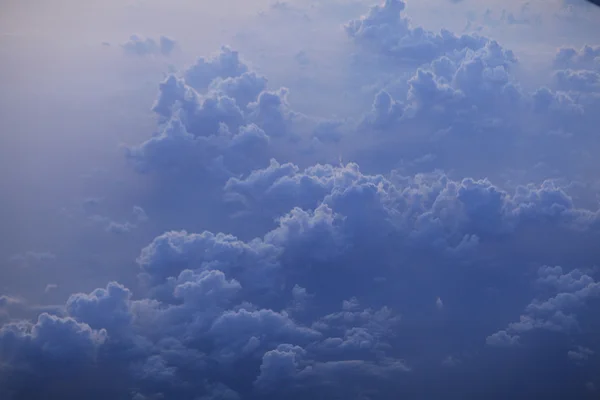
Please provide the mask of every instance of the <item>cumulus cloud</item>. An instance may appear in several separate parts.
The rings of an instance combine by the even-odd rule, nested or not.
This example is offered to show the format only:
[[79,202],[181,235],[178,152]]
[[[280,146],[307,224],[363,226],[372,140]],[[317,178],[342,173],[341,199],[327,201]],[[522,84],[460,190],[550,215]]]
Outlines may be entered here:
[[161,124],[157,133],[142,144],[128,148],[127,153],[128,157],[140,171],[163,173],[167,171],[183,173],[195,171],[209,179],[223,180],[232,175],[249,171],[268,162],[269,154],[274,154],[273,141],[288,141],[299,133],[299,127],[318,125],[301,114],[292,110],[287,99],[289,89],[267,90],[267,79],[254,71],[242,60],[237,52],[228,47],[222,47],[220,53],[210,58],[200,58],[179,77],[171,74],[159,87],[159,96],[152,109],[160,118]]
[[568,47],[560,48],[557,52],[555,62],[556,67],[563,69],[571,69],[580,70],[584,69],[589,70],[594,70],[600,68],[600,46],[594,46],[586,45],[579,49]]
[[[415,154],[426,150],[436,161],[427,163],[437,168],[452,169],[463,176],[477,173],[486,176],[495,176],[499,173],[497,165],[511,158],[513,169],[526,170],[543,163],[569,179],[577,179],[577,173],[569,166],[582,161],[581,154],[569,141],[595,146],[588,139],[597,117],[593,111],[597,105],[598,73],[592,69],[581,69],[581,55],[562,49],[557,55],[552,79],[548,80],[546,86],[526,90],[517,77],[517,71],[522,68],[516,55],[491,39],[477,49],[443,54],[417,69],[407,83],[407,90],[393,95],[387,90],[380,91],[374,98],[371,111],[366,114],[360,125],[363,134],[381,134],[380,142],[362,150],[361,165],[394,168],[400,159],[413,158],[416,162],[405,165],[413,171],[420,171]],[[464,148],[478,148],[466,158],[462,156]],[[554,172],[545,174],[546,179],[557,175]],[[523,154],[525,142],[530,150]],[[567,145],[570,151],[558,151]],[[372,161],[375,154],[378,158],[376,163]]]
[[[593,196],[595,163],[581,155],[598,150],[594,132],[600,80],[596,47],[561,48],[548,63],[545,86],[525,80],[527,60],[492,38],[427,29],[409,18],[407,5],[402,0],[387,0],[344,23],[345,57],[369,60],[392,76],[388,78],[358,62],[347,67],[375,84],[370,108],[340,116],[326,109],[318,118],[299,111],[293,91],[264,77],[261,59],[228,46],[164,77],[151,110],[155,118],[154,131],[125,147],[125,156],[139,185],[122,194],[128,209],[114,217],[105,206],[107,198],[89,197],[81,206],[83,218],[117,235],[135,266],[135,279],[104,277],[101,284],[86,281],[57,307],[37,307],[15,295],[0,295],[0,375],[0,395],[10,400],[47,398],[220,400],[333,398],[378,399],[414,396],[467,398],[493,392],[497,398],[551,397],[584,398],[598,350],[591,336],[599,320],[594,310],[600,297],[597,263],[600,226],[598,203],[577,195],[577,188]],[[152,40],[134,36],[122,48],[135,55],[169,55],[176,44],[169,39]],[[268,12],[312,23],[318,20],[300,4],[277,2]],[[296,53],[295,66],[307,72],[324,60],[313,50]],[[31,251],[17,259],[39,261],[47,257]],[[501,18],[512,25],[526,22],[511,13]],[[581,371],[578,376],[568,373],[575,363]],[[313,97],[327,96],[323,88]],[[49,284],[46,293],[59,288]]]
[[225,79],[238,77],[249,71],[248,65],[241,61],[239,52],[227,46],[223,46],[219,53],[210,58],[201,57],[185,72],[184,76],[186,83],[197,90],[204,90],[214,79],[218,78]]
[[[540,267],[538,283],[551,289],[552,295],[546,299],[534,299],[525,309],[525,313],[521,316],[519,321],[509,324],[508,329],[500,331],[488,337],[487,343],[491,345],[512,345],[518,343],[521,335],[532,330],[539,329],[561,332],[569,332],[580,328],[576,316],[577,310],[596,297],[600,296],[600,284],[588,275],[577,269],[564,274],[561,267]],[[571,358],[573,354],[569,353]]]
[[[130,347],[131,381],[148,388],[155,384],[183,391],[176,353],[201,350],[195,347],[204,341],[211,344],[198,354],[200,372],[206,362],[218,362],[225,374],[241,362],[260,365],[260,373],[253,380],[256,390],[277,393],[285,382],[295,385],[308,379],[311,385],[320,385],[323,379],[346,379],[354,374],[368,378],[371,374],[378,379],[411,370],[393,349],[395,333],[402,325],[400,318],[389,307],[375,308],[362,306],[356,294],[372,305],[387,299],[371,294],[367,279],[394,271],[382,260],[365,270],[361,254],[398,249],[396,241],[404,242],[403,251],[418,250],[424,245],[448,255],[474,249],[513,233],[524,223],[542,218],[571,228],[588,230],[594,218],[574,209],[567,196],[554,194],[555,187],[521,189],[511,196],[485,181],[454,182],[445,177],[430,181],[409,180],[395,184],[383,176],[363,175],[356,165],[334,167],[329,165],[303,171],[294,166],[286,166],[288,173],[277,175],[286,179],[276,198],[288,203],[287,208],[312,197],[305,205],[312,212],[297,208],[279,220],[279,225],[263,237],[245,241],[226,234],[171,232],[159,236],[141,252],[138,262],[151,293],[151,298],[133,301],[130,290],[116,283],[90,293],[73,295],[66,303],[69,324],[80,324],[88,336],[101,335],[109,353],[118,345]],[[557,291],[557,295],[541,302],[531,302],[520,322],[488,338],[488,344],[518,344],[519,336],[536,328],[559,330],[573,328],[571,310],[596,293],[596,284],[590,276],[575,270],[565,274],[560,268],[541,268],[538,283]],[[256,187],[250,186],[262,203],[270,204],[264,194],[281,183],[271,179]],[[319,302],[319,308],[287,309],[307,292]],[[339,286],[339,273],[342,269],[357,277]],[[270,167],[277,169],[283,167],[274,161]],[[257,174],[250,183],[260,182]],[[194,386],[195,391],[209,390]]]
[[347,34],[359,44],[386,57],[391,57],[399,61],[419,64],[430,61],[444,54],[465,49],[475,50],[480,48],[486,43],[488,39],[474,35],[464,35],[458,36],[447,30],[442,30],[439,34],[429,31],[417,26],[413,27],[409,18],[404,15],[406,4],[403,0],[386,0],[380,5],[372,6],[366,15],[347,23],[345,27]]
[[281,164],[273,160],[268,168],[254,171],[246,180],[230,179],[225,188],[232,199],[240,200],[247,207],[253,207],[252,201],[271,204],[268,209],[277,212],[295,205],[303,207],[315,207],[322,202],[345,217],[344,221],[349,227],[356,223],[363,229],[373,223],[373,229],[380,230],[387,224],[417,241],[420,237],[433,245],[438,242],[430,236],[420,236],[434,233],[437,224],[448,241],[455,234],[460,240],[471,234],[481,237],[500,235],[513,231],[531,218],[555,218],[574,228],[588,226],[583,229],[593,229],[597,217],[594,211],[576,210],[570,197],[560,188],[548,181],[539,186],[521,186],[511,195],[486,180],[475,180],[468,178],[458,182],[450,180],[445,176],[437,174],[408,177],[387,178],[381,175],[362,174],[357,164],[335,167],[328,165],[318,165],[302,171],[293,164]]

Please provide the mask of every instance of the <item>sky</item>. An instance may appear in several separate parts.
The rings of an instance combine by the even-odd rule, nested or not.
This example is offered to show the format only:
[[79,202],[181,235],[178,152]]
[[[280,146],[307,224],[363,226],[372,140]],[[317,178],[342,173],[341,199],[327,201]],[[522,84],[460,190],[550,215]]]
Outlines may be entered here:
[[600,150],[600,9],[584,0],[317,0],[131,1],[3,0],[0,4],[0,180],[0,399],[10,400],[264,400],[596,399],[600,397],[600,166],[596,156]]

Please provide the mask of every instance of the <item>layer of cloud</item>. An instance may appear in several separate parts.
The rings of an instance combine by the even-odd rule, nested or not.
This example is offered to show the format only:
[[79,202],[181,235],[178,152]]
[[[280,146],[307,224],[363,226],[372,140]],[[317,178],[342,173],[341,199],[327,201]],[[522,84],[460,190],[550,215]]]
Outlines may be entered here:
[[[73,215],[114,234],[136,256],[136,282],[109,279],[67,297],[60,306],[34,306],[18,296],[0,296],[0,397],[11,400],[51,398],[208,400],[338,398],[360,399],[417,398],[530,398],[586,398],[598,382],[597,308],[600,295],[598,269],[600,226],[594,159],[588,156],[599,150],[595,133],[600,79],[596,46],[562,47],[531,83],[526,59],[497,40],[476,34],[427,29],[409,18],[410,8],[401,0],[388,0],[352,17],[343,27],[349,59],[356,61],[339,75],[363,77],[347,85],[352,90],[368,82],[372,88],[351,97],[344,116],[325,110],[318,118],[297,110],[293,91],[264,77],[259,59],[228,46],[164,77],[151,110],[157,122],[152,133],[125,147],[125,157],[142,188],[120,213],[110,213],[100,196],[86,199]],[[307,6],[277,2],[259,17],[311,25],[340,4]],[[169,55],[176,44],[169,39],[152,40],[135,36],[122,48],[135,55]],[[317,54],[293,50],[295,68],[309,70],[321,61]],[[514,25],[536,25],[523,7],[521,16],[505,12],[500,21]],[[51,254],[28,252],[12,261],[41,262]],[[359,113],[352,111],[366,91],[373,105]],[[59,278],[45,284],[47,297],[64,286]],[[322,88],[305,103],[327,95]]]

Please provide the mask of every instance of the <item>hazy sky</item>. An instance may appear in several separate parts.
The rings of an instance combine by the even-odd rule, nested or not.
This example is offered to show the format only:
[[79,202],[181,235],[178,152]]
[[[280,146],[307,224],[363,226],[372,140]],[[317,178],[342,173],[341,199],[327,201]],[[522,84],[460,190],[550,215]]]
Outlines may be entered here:
[[596,399],[600,394],[600,213],[599,208],[600,8],[581,0],[456,0],[306,0],[140,1],[2,0],[0,10],[0,398],[10,400],[91,400],[400,399]]

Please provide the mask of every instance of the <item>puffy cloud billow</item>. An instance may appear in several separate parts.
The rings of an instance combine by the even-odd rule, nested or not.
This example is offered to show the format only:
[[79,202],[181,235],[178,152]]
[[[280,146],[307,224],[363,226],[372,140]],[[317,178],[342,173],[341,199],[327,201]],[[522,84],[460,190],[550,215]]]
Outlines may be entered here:
[[488,39],[480,36],[467,34],[457,35],[447,30],[442,30],[438,33],[429,31],[419,26],[412,26],[410,19],[403,14],[407,3],[401,0],[386,0],[380,5],[375,5],[370,8],[367,14],[358,19],[349,21],[345,26],[347,34],[360,45],[383,56],[392,58],[400,62],[421,64],[430,61],[444,54],[465,49],[476,50],[484,46]]
[[145,142],[128,149],[127,156],[141,171],[162,173],[170,171],[180,174],[192,173],[203,174],[213,177],[239,174],[267,163],[270,156],[277,154],[277,145],[283,145],[292,140],[298,140],[303,128],[316,127],[320,123],[292,110],[287,99],[289,89],[268,90],[266,78],[251,70],[240,58],[238,52],[224,46],[218,55],[208,59],[200,58],[180,76],[170,75],[159,86],[159,94],[152,110],[157,114],[160,124],[156,133]]
[[[519,80],[517,71],[524,69],[514,53],[495,41],[489,41],[479,49],[448,53],[418,68],[408,81],[405,93],[393,95],[384,88],[374,98],[371,109],[360,122],[359,129],[365,134],[376,134],[381,138],[369,147],[364,157],[367,165],[371,166],[372,154],[379,154],[379,163],[372,164],[376,168],[397,166],[398,156],[420,160],[414,153],[425,152],[435,159],[434,163],[425,159],[425,168],[453,170],[462,175],[473,174],[483,177],[499,177],[499,165],[511,160],[507,168],[519,170],[537,168],[541,165],[558,172],[561,178],[578,179],[584,149],[597,148],[594,127],[599,122],[596,111],[598,104],[599,74],[587,60],[592,58],[593,48],[588,46],[578,51],[566,47],[558,51],[546,85],[533,89],[524,89],[527,83]],[[546,171],[542,179],[556,178],[558,173]],[[464,158],[465,149],[477,149]],[[418,172],[418,167],[410,170]]]
[[[249,51],[242,53],[228,46],[157,82],[158,93],[151,110],[155,118],[155,131],[125,148],[125,158],[134,178],[147,184],[134,195],[137,206],[118,217],[99,216],[97,199],[84,201],[84,217],[119,235],[124,247],[130,241],[135,280],[112,276],[52,304],[33,304],[12,293],[0,296],[0,398],[9,400],[64,399],[183,400],[326,399],[531,399],[596,398],[600,365],[598,337],[600,297],[600,209],[597,202],[597,162],[590,156],[600,148],[595,130],[600,85],[597,47],[561,47],[547,63],[543,87],[527,81],[527,61],[494,38],[425,29],[409,19],[404,1],[388,0],[343,25],[348,49],[411,71],[401,86],[382,86],[362,115],[314,117],[296,108],[292,89],[272,86]],[[137,54],[170,53],[172,44],[134,38],[123,48]],[[16,252],[22,261],[41,261],[55,252]],[[366,69],[367,80],[378,81],[380,72]],[[58,277],[47,288],[63,287]],[[275,11],[297,6],[277,4]]]

